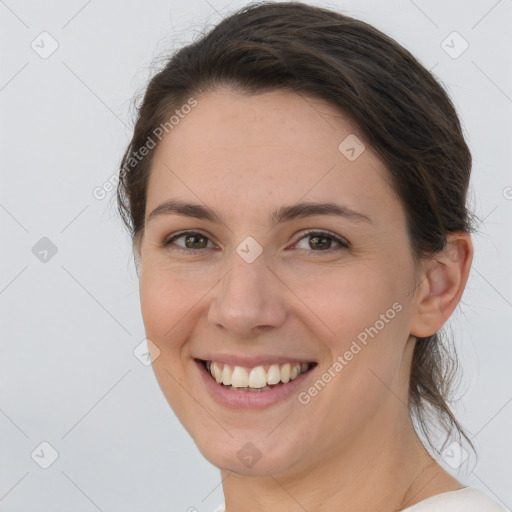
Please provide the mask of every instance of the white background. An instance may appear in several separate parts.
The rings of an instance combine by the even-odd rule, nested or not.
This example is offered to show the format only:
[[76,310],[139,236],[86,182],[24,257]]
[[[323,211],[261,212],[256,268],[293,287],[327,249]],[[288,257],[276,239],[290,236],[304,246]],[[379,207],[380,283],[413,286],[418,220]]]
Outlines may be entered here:
[[[137,282],[128,238],[118,218],[112,192],[103,200],[94,199],[92,191],[114,175],[130,136],[133,117],[132,101],[158,64],[155,58],[190,40],[246,2],[217,0],[135,1],[59,1],[48,2],[0,0],[1,48],[0,103],[1,157],[0,221],[1,225],[0,298],[1,331],[0,386],[0,508],[1,512],[185,511],[190,507],[209,512],[223,501],[218,470],[205,461],[168,406],[151,370],[134,357],[133,350],[145,337],[139,307]],[[472,273],[461,305],[451,324],[462,356],[464,397],[458,404],[459,417],[474,437],[480,460],[466,463],[457,474],[465,483],[476,486],[504,505],[512,508],[512,339],[507,321],[512,317],[511,240],[512,202],[511,150],[512,146],[511,0],[418,1],[341,0],[317,3],[370,22],[408,48],[444,83],[460,113],[474,159],[471,194],[473,208],[482,220],[474,240],[476,252]],[[448,55],[440,44],[456,30],[470,46],[458,59]],[[58,459],[44,470],[30,456],[44,440],[58,452]],[[59,43],[56,51],[45,60],[30,47],[33,40],[40,47],[43,30]],[[45,236],[57,247],[57,254],[42,263],[31,250]],[[45,446],[40,461],[52,454]],[[462,39],[449,44],[460,50]]]

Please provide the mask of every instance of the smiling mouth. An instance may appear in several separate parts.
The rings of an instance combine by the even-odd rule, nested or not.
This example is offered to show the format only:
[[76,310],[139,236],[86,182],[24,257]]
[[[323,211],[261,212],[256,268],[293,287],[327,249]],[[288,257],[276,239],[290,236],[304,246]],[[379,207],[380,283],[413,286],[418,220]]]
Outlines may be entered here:
[[250,368],[240,366],[236,366],[221,362],[201,360],[198,360],[204,367],[211,377],[219,384],[228,389],[241,392],[261,392],[268,391],[278,386],[283,386],[299,377],[301,375],[310,371],[318,364],[314,362],[291,363],[263,365]]

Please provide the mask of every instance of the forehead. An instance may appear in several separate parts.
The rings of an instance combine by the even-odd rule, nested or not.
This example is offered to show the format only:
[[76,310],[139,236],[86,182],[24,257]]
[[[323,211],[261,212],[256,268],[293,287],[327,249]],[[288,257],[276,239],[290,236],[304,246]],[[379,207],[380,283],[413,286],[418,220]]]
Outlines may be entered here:
[[164,201],[172,197],[219,204],[224,208],[238,208],[238,214],[259,210],[267,216],[267,206],[296,202],[301,199],[340,202],[355,209],[363,207],[395,209],[399,206],[388,184],[388,172],[369,146],[362,142],[358,128],[337,109],[324,101],[290,92],[276,91],[252,95],[246,95],[227,90],[218,90],[196,97],[197,105],[166,134],[155,150],[147,194],[147,213]]

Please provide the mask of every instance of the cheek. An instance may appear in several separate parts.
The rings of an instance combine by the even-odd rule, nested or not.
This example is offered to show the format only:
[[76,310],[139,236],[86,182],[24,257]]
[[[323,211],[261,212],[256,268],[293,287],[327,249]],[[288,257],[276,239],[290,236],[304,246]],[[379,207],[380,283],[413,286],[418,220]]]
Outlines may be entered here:
[[[333,268],[316,274],[303,273],[300,282],[296,280],[293,288],[304,302],[325,326],[329,328],[329,337],[340,342],[340,349],[348,339],[354,338],[376,323],[379,331],[391,331],[390,326],[397,327],[395,319],[399,316],[396,310],[405,308],[406,292],[409,283],[408,272],[405,267],[401,267],[401,273],[375,261],[367,261],[337,269]],[[380,320],[382,314],[384,319]]]
[[200,300],[205,291],[205,282],[190,275],[185,276],[182,272],[162,267],[161,265],[147,263],[141,272],[139,282],[139,290],[141,306],[141,311],[147,335],[151,338],[150,333],[155,339],[166,343],[176,338],[177,333],[194,317],[194,307],[199,307]]
[[[389,392],[387,385],[391,386],[403,368],[404,349],[408,338],[409,317],[411,313],[408,296],[411,276],[409,263],[404,260],[398,272],[388,263],[367,260],[364,264],[354,265],[344,271],[332,272],[328,279],[320,281],[312,279],[306,283],[308,292],[306,303],[329,329],[323,329],[324,335],[318,337],[326,349],[322,364],[324,373],[331,369],[333,384],[325,397],[327,405],[333,401],[339,405],[342,410],[351,411],[351,415],[360,417],[361,421],[376,408]],[[326,416],[337,415],[328,408],[330,412],[326,412]]]
[[146,261],[139,278],[139,289],[141,309],[146,336],[158,347],[159,353],[152,363],[152,368],[164,396],[178,417],[183,420],[182,416],[190,399],[183,390],[186,379],[186,373],[183,364],[185,356],[183,349],[186,343],[188,328],[192,314],[191,307],[194,291],[172,273],[158,265],[151,265]]
[[[311,298],[322,296],[323,311],[319,301],[315,306],[322,319],[335,333],[325,337],[323,341],[328,348],[328,358],[324,362],[325,369],[336,367],[330,371],[336,376],[332,379],[333,385],[325,398],[327,404],[334,402],[338,404],[340,410],[349,411],[352,418],[358,417],[362,421],[378,407],[389,393],[389,387],[395,387],[393,383],[403,369],[404,350],[408,337],[409,317],[411,313],[408,294],[412,277],[411,266],[404,260],[398,271],[389,264],[368,263],[358,268],[352,267],[349,272],[330,279],[328,287],[321,291],[319,284],[310,288]],[[330,410],[325,415],[337,417],[332,421],[340,421],[336,413]],[[350,429],[350,421],[345,428]]]

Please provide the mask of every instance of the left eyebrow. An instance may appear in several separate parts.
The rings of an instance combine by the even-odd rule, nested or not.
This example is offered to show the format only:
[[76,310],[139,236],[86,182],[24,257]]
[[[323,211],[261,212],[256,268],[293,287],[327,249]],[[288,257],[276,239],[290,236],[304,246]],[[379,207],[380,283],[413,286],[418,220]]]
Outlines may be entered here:
[[273,227],[280,223],[286,222],[298,218],[303,218],[316,215],[323,215],[340,216],[358,222],[362,221],[372,223],[372,221],[369,217],[346,206],[330,202],[319,203],[317,202],[302,202],[287,206],[282,206],[271,214],[270,221]]
[[[356,222],[364,222],[373,223],[369,217],[346,206],[330,202],[301,202],[295,204],[281,207],[274,211],[269,217],[269,223],[274,227],[278,224],[291,221],[297,218],[303,218],[318,215],[323,215],[340,216]],[[205,220],[221,224],[225,224],[221,216],[214,210],[204,205],[195,203],[191,203],[173,199],[163,203],[153,210],[148,217],[147,222],[158,216],[165,215],[178,215]]]

